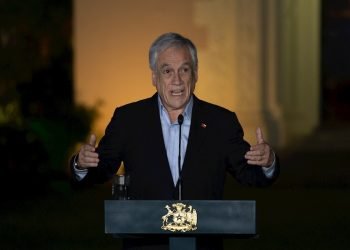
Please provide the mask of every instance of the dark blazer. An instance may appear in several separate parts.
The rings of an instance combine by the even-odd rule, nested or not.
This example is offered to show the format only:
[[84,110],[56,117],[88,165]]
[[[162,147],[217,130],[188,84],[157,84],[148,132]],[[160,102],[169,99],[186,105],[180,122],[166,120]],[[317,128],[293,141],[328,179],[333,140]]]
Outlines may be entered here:
[[[159,112],[157,93],[150,98],[146,99],[117,108],[97,148],[100,160],[98,168],[89,168],[87,176],[75,184],[88,185],[105,182],[114,176],[122,161],[130,178],[129,195],[131,199],[149,199],[172,200],[178,198],[178,188],[174,187],[163,138]],[[225,179],[227,170],[238,182],[244,185],[255,186],[266,186],[270,184],[276,179],[279,172],[279,164],[276,160],[276,170],[272,179],[266,178],[260,167],[248,165],[244,157],[250,146],[243,138],[243,131],[235,113],[223,108],[200,100],[194,96],[191,125],[187,148],[182,171],[182,196],[183,200],[198,199],[222,199]],[[123,249],[142,250],[150,249],[154,250],[168,249],[167,238],[149,238],[147,239],[129,239],[123,240]],[[222,241],[218,239],[206,238],[198,238],[197,243],[198,249],[215,250],[223,248]]]
[[[172,200],[178,197],[177,189],[173,183],[163,138],[159,113],[157,93],[150,98],[125,105],[116,109],[113,116],[97,149],[100,158],[99,167],[90,169],[86,177],[82,180],[80,184],[102,183],[112,178],[123,160],[127,173],[130,177],[129,195],[131,199],[151,199]],[[191,125],[187,148],[182,170],[182,199],[222,199],[226,172],[227,171],[239,182],[244,185],[255,186],[267,186],[275,180],[279,171],[279,163],[276,164],[276,170],[273,178],[266,178],[260,167],[248,165],[244,157],[250,146],[243,138],[243,131],[235,113],[221,107],[203,101],[194,96]]]

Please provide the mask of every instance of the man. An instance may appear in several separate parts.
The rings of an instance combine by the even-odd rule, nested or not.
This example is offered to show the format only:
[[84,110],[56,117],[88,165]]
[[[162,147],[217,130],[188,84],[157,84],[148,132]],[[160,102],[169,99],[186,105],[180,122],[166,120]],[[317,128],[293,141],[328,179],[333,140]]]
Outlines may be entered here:
[[[222,199],[226,170],[240,183],[251,186],[266,186],[272,183],[277,177],[279,170],[279,165],[271,148],[264,140],[262,131],[258,128],[256,134],[258,143],[251,147],[243,138],[243,131],[234,113],[223,108],[200,100],[193,94],[198,77],[198,63],[196,47],[190,40],[176,33],[166,33],[157,38],[152,45],[149,52],[149,61],[152,72],[152,81],[157,90],[156,94],[149,98],[117,108],[97,148],[95,148],[96,138],[93,134],[88,144],[83,145],[77,155],[72,158],[75,181],[82,185],[87,184],[102,183],[113,177],[120,164],[124,162],[125,170],[130,179],[128,196],[132,199],[144,199],[169,200],[178,199],[179,172],[178,167],[178,156],[180,150],[181,160],[181,169],[182,199]],[[161,240],[154,242],[132,240],[125,243],[125,249],[159,249],[154,246],[165,242]],[[219,249],[223,247],[216,241],[204,240],[200,239],[198,244],[200,249]],[[181,140],[181,148],[179,151],[179,134],[180,126],[178,118],[183,117]]]

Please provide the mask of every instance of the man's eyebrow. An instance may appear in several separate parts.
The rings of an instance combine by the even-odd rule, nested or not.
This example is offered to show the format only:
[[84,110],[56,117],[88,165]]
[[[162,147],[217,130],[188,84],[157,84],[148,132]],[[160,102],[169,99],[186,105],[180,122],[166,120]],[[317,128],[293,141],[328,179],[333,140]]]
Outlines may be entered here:
[[169,66],[169,64],[165,63],[161,65],[160,68],[162,69]]
[[[191,62],[184,62],[181,66],[181,67],[186,66],[192,67],[190,66],[192,66]],[[167,63],[165,63],[161,65],[160,68],[161,69],[163,69],[167,67],[169,67],[171,66]]]

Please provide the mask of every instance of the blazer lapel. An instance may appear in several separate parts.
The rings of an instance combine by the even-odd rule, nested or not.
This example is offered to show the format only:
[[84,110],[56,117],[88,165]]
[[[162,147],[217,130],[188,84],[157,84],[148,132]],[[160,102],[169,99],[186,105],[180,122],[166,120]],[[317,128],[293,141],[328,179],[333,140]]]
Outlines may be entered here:
[[205,111],[202,107],[201,102],[198,98],[194,96],[194,100],[192,113],[191,124],[188,142],[185,157],[183,166],[182,170],[185,171],[188,165],[196,164],[198,158],[198,154],[200,154],[201,148],[206,138],[206,129],[207,125],[205,119]]

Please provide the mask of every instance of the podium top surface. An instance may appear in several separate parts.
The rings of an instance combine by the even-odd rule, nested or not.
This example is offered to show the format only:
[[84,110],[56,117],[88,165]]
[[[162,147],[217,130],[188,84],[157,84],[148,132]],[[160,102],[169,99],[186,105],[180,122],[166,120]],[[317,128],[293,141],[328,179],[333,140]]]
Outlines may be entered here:
[[194,200],[176,201],[146,200],[105,200],[105,233],[109,234],[142,236],[143,235],[174,235],[174,234],[194,236],[206,235],[230,237],[236,236],[240,237],[256,235],[256,226],[255,201],[249,200],[234,200],[230,201],[214,200]]

